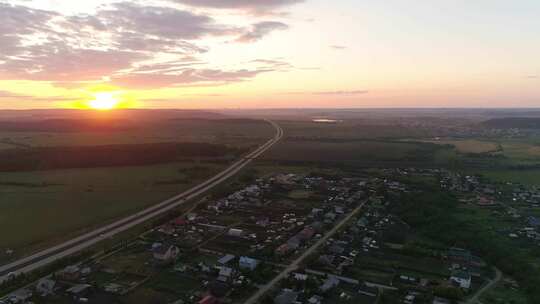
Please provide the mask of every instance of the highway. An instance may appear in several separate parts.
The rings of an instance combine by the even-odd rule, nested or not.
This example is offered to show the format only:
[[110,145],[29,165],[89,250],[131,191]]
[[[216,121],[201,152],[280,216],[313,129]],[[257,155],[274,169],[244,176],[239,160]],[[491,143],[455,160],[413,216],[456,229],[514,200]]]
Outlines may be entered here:
[[88,248],[103,240],[114,236],[133,227],[165,213],[206,192],[233,176],[250,163],[269,149],[283,137],[283,131],[281,127],[272,121],[266,120],[276,129],[276,133],[274,137],[227,168],[211,178],[200,184],[178,195],[130,216],[124,218],[105,226],[79,236],[75,238],[0,267],[0,283],[4,282],[10,276],[30,272]]

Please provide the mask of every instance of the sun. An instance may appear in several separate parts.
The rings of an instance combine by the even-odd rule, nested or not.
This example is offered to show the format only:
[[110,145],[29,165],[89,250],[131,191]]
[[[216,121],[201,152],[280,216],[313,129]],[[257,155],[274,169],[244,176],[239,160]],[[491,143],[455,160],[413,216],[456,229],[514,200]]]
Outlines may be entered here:
[[95,99],[91,101],[88,102],[88,106],[93,109],[100,110],[109,110],[113,109],[117,107],[119,103],[119,101],[112,92],[100,92],[95,94]]

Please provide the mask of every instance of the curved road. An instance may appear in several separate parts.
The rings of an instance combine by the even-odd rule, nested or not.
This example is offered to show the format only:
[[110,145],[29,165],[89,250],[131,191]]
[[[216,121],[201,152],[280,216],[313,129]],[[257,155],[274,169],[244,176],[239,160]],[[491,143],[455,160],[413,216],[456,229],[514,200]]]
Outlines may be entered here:
[[178,195],[130,216],[126,217],[115,222],[87,233],[65,242],[8,264],[0,266],[0,283],[8,279],[8,275],[30,272],[58,260],[83,250],[97,243],[102,240],[113,236],[160,215],[183,204],[187,201],[208,191],[234,175],[255,159],[269,149],[283,137],[283,131],[280,126],[271,121],[267,120],[276,130],[276,135],[260,147],[245,156],[218,174],[202,183]]
[[496,273],[496,275],[494,279],[490,281],[484,286],[474,294],[475,295],[465,302],[467,304],[472,304],[481,303],[479,299],[483,294],[491,289],[500,281],[502,277],[502,273],[499,269],[495,267],[494,269]]

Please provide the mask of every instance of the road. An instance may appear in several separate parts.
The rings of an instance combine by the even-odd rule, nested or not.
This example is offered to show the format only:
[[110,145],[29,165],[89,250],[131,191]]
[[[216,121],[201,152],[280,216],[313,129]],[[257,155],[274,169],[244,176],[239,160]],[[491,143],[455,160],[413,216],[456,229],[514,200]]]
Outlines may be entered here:
[[301,256],[296,259],[273,279],[262,287],[254,294],[248,299],[243,304],[253,304],[257,303],[260,298],[269,291],[281,280],[287,277],[291,272],[295,271],[303,260],[313,253],[338,231],[357,213],[361,210],[365,203],[362,203],[356,208],[346,217],[339,222],[336,226],[329,231],[319,240],[302,254]]
[[276,129],[276,133],[274,137],[221,172],[202,183],[178,195],[130,216],[126,217],[115,222],[62,243],[21,259],[5,265],[0,266],[0,283],[4,282],[10,275],[30,272],[90,247],[103,240],[114,236],[158,216],[183,204],[187,201],[200,195],[210,190],[234,175],[277,143],[283,136],[283,131],[281,127],[272,121],[266,120]]
[[495,267],[496,276],[494,280],[492,280],[475,293],[476,294],[465,302],[467,304],[474,304],[481,303],[479,300],[482,295],[486,292],[492,288],[500,281],[502,277],[502,273],[499,269]]

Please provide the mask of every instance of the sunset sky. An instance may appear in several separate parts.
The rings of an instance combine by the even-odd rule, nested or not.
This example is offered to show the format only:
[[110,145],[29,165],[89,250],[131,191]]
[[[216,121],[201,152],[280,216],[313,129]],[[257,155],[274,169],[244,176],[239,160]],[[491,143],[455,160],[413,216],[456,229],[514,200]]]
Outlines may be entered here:
[[183,0],[110,1],[100,0],[38,0],[0,1],[0,108],[85,108],[95,101],[114,99],[120,107],[177,108],[400,107],[540,107],[540,0]]

